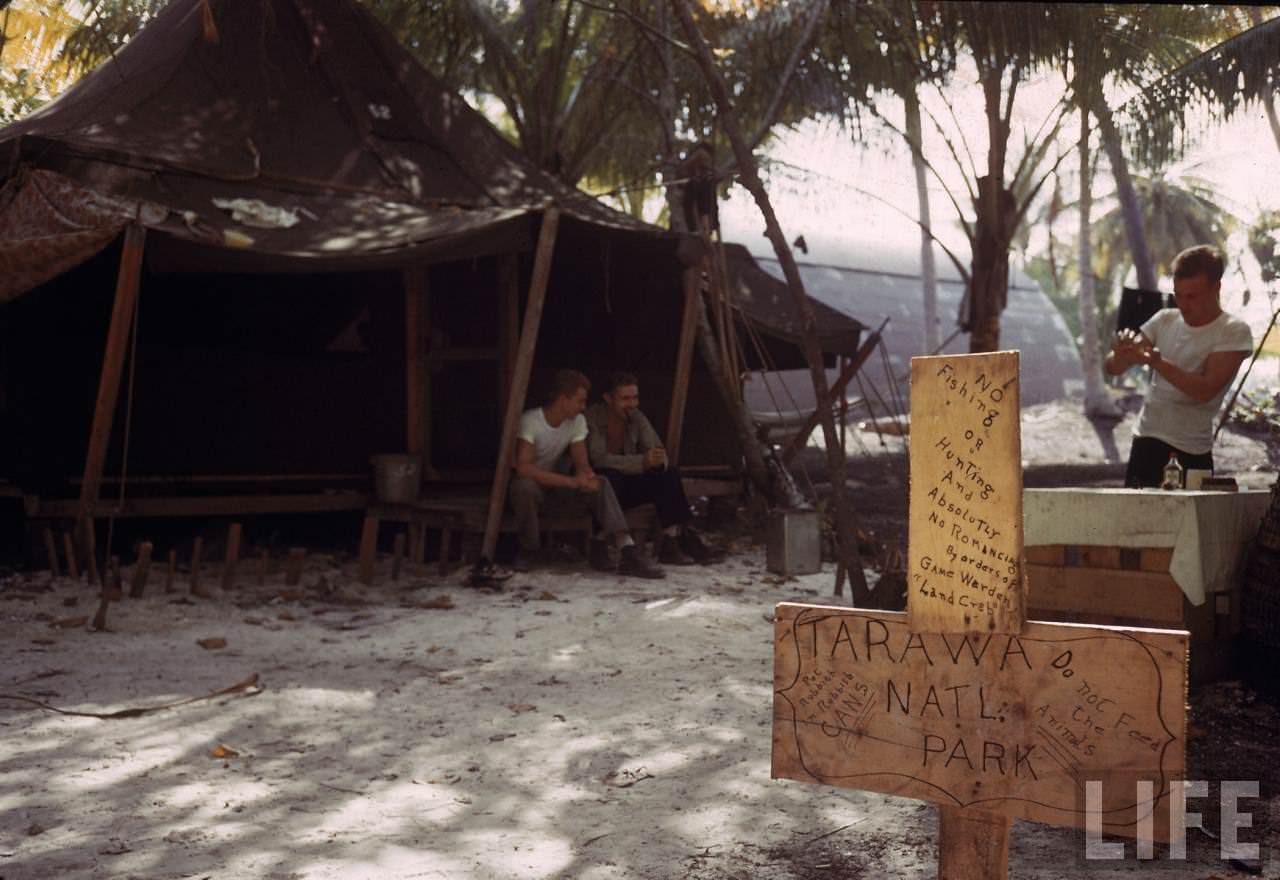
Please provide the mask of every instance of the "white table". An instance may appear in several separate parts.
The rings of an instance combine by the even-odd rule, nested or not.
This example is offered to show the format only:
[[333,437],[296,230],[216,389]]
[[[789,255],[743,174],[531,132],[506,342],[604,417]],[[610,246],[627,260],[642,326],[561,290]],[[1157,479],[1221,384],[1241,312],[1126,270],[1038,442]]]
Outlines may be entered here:
[[1156,489],[1065,488],[1024,490],[1024,545],[1097,545],[1130,548],[1173,548],[1168,573],[1193,605],[1202,605],[1210,593],[1226,589],[1258,529],[1269,502],[1269,491],[1212,492],[1208,491],[1164,491]]

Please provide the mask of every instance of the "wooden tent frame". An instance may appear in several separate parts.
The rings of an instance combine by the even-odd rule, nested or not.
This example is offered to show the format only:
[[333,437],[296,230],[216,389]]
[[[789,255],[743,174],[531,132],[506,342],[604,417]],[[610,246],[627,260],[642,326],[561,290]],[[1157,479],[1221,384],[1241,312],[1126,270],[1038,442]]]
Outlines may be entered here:
[[[79,547],[86,556],[94,554],[93,522],[106,516],[222,516],[242,514],[317,512],[366,509],[370,500],[364,492],[268,496],[240,495],[200,498],[161,497],[137,499],[109,510],[100,502],[106,459],[139,299],[147,230],[136,222],[126,226],[78,502],[31,502],[27,511],[34,517],[75,516]],[[499,325],[498,330],[499,400],[504,416],[499,454],[490,482],[481,555],[490,560],[495,550],[510,478],[515,435],[528,388],[562,213],[558,206],[550,205],[543,210],[523,322],[519,318],[519,258],[516,253],[498,254]],[[431,323],[430,291],[426,264],[409,266],[402,271],[404,293],[406,394],[405,398],[406,450],[423,457],[428,476],[435,476],[425,458],[431,447],[431,377],[428,352]],[[666,443],[674,463],[678,461],[691,374],[703,262],[682,269],[683,303]],[[421,559],[420,535],[415,554]]]

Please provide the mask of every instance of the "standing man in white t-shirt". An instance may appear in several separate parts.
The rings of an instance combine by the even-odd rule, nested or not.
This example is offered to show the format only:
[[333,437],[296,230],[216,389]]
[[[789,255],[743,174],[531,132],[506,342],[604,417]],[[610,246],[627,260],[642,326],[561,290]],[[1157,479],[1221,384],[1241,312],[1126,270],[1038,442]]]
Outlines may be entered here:
[[1232,379],[1252,348],[1252,335],[1247,323],[1223,311],[1219,305],[1220,284],[1226,264],[1219,249],[1201,245],[1182,251],[1173,262],[1175,309],[1161,309],[1137,331],[1123,330],[1118,333],[1103,367],[1115,376],[1138,364],[1152,367],[1151,387],[1136,426],[1124,485],[1131,488],[1159,486],[1170,455],[1175,455],[1184,469],[1212,469],[1213,422]]
[[540,551],[539,512],[549,503],[562,507],[589,505],[598,531],[591,542],[590,556],[593,567],[611,569],[607,543],[611,538],[619,550],[618,574],[650,578],[664,578],[662,569],[644,557],[632,539],[623,513],[609,481],[597,477],[590,464],[586,444],[588,429],[583,413],[591,384],[585,375],[575,370],[557,371],[548,404],[523,412],[517,434],[514,475],[509,486],[510,502],[516,517],[520,549],[516,568],[527,568]]

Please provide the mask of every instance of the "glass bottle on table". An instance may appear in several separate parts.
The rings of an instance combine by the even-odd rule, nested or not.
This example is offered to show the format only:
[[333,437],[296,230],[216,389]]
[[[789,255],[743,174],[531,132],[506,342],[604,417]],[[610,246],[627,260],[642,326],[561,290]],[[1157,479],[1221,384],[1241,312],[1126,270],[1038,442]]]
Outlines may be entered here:
[[1178,460],[1176,453],[1170,452],[1168,461],[1163,469],[1163,477],[1160,488],[1164,490],[1181,490],[1184,485],[1184,469]]

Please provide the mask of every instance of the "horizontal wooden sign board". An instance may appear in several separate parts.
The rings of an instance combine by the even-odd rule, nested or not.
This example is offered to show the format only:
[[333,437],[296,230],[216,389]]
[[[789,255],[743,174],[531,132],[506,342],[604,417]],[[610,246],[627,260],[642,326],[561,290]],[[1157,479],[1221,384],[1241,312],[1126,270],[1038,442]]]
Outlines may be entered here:
[[1155,840],[1168,840],[1169,788],[1185,771],[1186,632],[1027,622],[1021,633],[921,632],[912,628],[906,614],[783,603],[776,608],[772,776],[880,792],[1066,826],[1085,827],[1086,784],[1100,780],[1101,827],[1106,833],[1134,837],[1149,822]]

